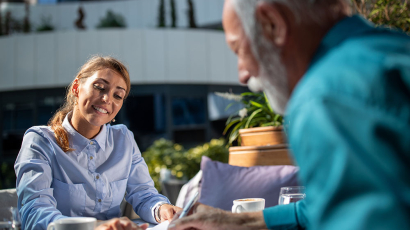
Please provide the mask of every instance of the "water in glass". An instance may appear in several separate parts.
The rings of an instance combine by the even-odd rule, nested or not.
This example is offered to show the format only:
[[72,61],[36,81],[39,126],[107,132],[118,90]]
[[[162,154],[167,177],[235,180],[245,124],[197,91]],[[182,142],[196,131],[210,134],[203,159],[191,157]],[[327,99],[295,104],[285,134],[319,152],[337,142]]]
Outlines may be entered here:
[[306,195],[303,193],[295,193],[291,194],[281,194],[279,198],[279,204],[287,204],[291,203],[296,202],[305,198]]

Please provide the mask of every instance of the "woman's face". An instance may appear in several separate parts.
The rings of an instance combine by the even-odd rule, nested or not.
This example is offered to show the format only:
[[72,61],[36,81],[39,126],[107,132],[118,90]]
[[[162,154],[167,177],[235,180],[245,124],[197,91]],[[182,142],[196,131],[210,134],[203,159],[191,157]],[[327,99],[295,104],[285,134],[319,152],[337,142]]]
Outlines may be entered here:
[[74,111],[79,119],[83,119],[93,126],[100,127],[114,119],[121,108],[126,94],[127,86],[122,76],[116,72],[110,69],[104,69],[98,71],[91,76],[82,81],[75,81],[73,85],[73,91],[78,95],[78,103]]

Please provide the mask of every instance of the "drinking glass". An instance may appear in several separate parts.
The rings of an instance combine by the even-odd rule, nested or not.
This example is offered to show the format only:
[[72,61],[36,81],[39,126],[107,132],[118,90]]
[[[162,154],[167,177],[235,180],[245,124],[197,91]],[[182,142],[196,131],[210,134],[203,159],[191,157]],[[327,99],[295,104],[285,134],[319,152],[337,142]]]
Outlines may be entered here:
[[17,208],[15,207],[9,207],[7,208],[0,208],[0,230],[20,230],[21,228],[21,222],[19,213]]
[[294,202],[296,202],[305,198],[306,196],[305,191],[305,187],[301,186],[293,186],[289,187],[282,187],[280,191],[279,199],[278,203],[279,205],[288,204]]

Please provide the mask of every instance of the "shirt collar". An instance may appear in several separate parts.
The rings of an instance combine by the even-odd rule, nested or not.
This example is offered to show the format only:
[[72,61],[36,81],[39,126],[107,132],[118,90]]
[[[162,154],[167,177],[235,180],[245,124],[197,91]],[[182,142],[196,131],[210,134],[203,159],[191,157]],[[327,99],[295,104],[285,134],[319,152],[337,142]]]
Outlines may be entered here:
[[365,33],[374,29],[373,24],[362,17],[358,15],[354,15],[356,16],[348,17],[344,18],[330,29],[322,40],[310,64],[309,68],[312,66],[325,55],[328,51],[337,46],[347,39],[351,37],[359,35]]
[[[71,117],[72,113],[73,112],[69,112],[66,116],[62,124],[63,128],[67,131],[70,137],[71,144],[72,148],[76,149],[79,153],[90,143],[89,139],[83,136],[74,129],[70,123],[68,118]],[[91,140],[95,140],[100,148],[104,151],[105,151],[105,144],[107,137],[107,128],[105,124],[104,124],[98,135],[94,138]]]

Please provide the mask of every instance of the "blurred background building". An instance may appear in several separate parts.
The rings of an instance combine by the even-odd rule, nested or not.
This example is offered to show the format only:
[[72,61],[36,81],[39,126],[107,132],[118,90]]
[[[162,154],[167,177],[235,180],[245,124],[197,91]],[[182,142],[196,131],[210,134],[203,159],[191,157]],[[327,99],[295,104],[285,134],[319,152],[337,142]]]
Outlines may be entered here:
[[143,152],[155,139],[165,138],[190,147],[222,136],[226,118],[238,108],[232,107],[226,112],[225,107],[232,102],[214,95],[214,91],[240,93],[248,90],[238,84],[236,58],[226,45],[221,24],[223,0],[135,0],[95,1],[53,0],[8,1],[0,0],[0,91],[0,160],[3,164],[0,180],[4,181],[17,156],[25,130],[34,125],[45,125],[57,109],[62,105],[66,88],[74,78],[78,70],[87,59],[96,54],[113,56],[123,61],[129,68],[132,86],[131,93],[117,117],[116,123],[125,124],[132,131],[139,146]]

